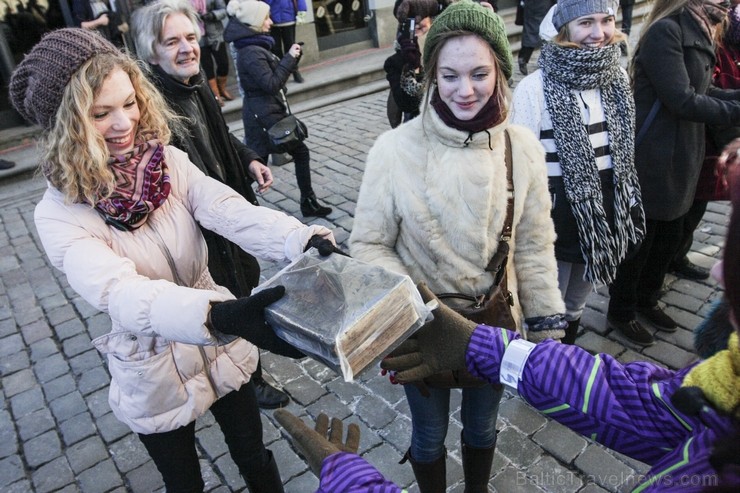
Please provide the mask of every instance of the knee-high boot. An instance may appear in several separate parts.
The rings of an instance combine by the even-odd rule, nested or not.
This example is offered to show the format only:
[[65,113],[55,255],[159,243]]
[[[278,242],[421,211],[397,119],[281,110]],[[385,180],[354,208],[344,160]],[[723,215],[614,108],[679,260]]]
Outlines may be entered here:
[[465,485],[464,493],[488,493],[488,483],[490,476],[495,449],[495,442],[490,448],[473,448],[464,443],[461,436],[461,444]]
[[220,106],[224,106],[224,103],[220,95],[217,83],[217,80],[214,78],[208,80],[209,86],[216,100],[219,104]]
[[226,101],[231,101],[235,98],[228,92],[227,87],[227,82],[228,76],[217,76],[216,80],[217,84],[217,88],[221,98]]
[[411,457],[410,450],[408,450],[401,461],[402,463],[408,460],[411,464],[414,474],[416,478],[420,493],[444,493],[446,490],[446,454],[444,454],[438,459],[430,463],[422,463],[418,462]]
[[580,321],[580,318],[572,321],[568,321],[568,325],[565,331],[565,338],[561,339],[561,343],[566,344],[573,345],[576,339]]
[[249,475],[244,473],[248,471],[240,471],[245,480],[249,493],[284,493],[282,481],[273,455],[271,451],[267,450],[269,460],[259,471],[249,471]]

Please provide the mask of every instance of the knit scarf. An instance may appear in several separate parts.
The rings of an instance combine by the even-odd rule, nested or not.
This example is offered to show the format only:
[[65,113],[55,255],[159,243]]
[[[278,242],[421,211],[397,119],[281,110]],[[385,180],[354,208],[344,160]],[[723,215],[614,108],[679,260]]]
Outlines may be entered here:
[[444,101],[442,101],[439,95],[438,89],[435,85],[432,95],[430,103],[435,110],[442,121],[448,126],[460,130],[469,132],[471,134],[484,131],[503,121],[503,111],[492,96],[476,115],[471,120],[462,120],[458,119]]
[[715,38],[715,32],[718,26],[726,17],[729,9],[723,6],[708,3],[704,0],[689,0],[686,7],[703,32],[707,35],[708,39],[713,42]]
[[[596,49],[583,49],[561,46],[554,43],[547,43],[543,46],[538,64],[542,71],[546,107],[551,116],[555,141],[562,171],[566,195],[577,224],[581,251],[586,264],[586,279],[594,284],[610,284],[615,278],[617,267],[625,257],[631,244],[638,244],[644,236],[644,218],[637,175],[634,166],[635,109],[629,82],[619,65],[620,49],[616,44]],[[614,170],[614,232],[610,227],[603,204],[603,199],[594,150],[582,118],[575,91],[600,88],[610,144],[610,153]],[[640,212],[636,222],[630,212],[633,206]]]
[[132,231],[145,223],[149,213],[155,210],[163,204],[169,195],[171,186],[166,164],[164,158],[164,146],[155,138],[137,145],[131,152],[121,156],[113,156],[107,161],[116,179],[115,189],[110,197],[98,201],[95,205],[96,210],[105,218],[106,223],[115,228],[124,231]]
[[272,51],[275,41],[273,37],[268,34],[258,33],[253,35],[240,38],[234,41],[234,46],[238,49],[242,48],[246,46],[254,45],[259,46],[268,50],[268,51]]
[[727,349],[718,352],[708,359],[697,365],[687,374],[681,387],[700,387],[708,401],[712,403],[716,408],[729,414],[737,410],[740,403],[740,349],[738,335],[735,331],[730,337]]

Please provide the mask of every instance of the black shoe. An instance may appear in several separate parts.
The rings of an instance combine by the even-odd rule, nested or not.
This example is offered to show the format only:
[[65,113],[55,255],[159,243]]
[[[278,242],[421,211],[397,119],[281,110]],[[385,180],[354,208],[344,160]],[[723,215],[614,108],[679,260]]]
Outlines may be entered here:
[[254,385],[258,406],[263,409],[276,409],[286,406],[290,400],[287,394],[273,387],[265,380],[261,377],[253,377],[252,381]]
[[692,280],[704,280],[708,279],[710,274],[708,270],[693,263],[685,257],[680,262],[672,264],[671,269],[672,272],[681,277]]
[[309,195],[301,198],[300,204],[301,212],[304,217],[314,216],[319,217],[324,217],[328,215],[332,212],[332,208],[321,205],[313,192]]
[[656,305],[651,307],[639,307],[635,310],[647,319],[660,330],[667,332],[675,332],[677,329],[677,323],[659,307]]
[[293,73],[293,78],[296,83],[303,83],[304,81],[304,79],[298,70],[295,70]]
[[0,170],[5,170],[13,168],[15,165],[15,163],[11,161],[4,159],[0,159]]
[[520,73],[525,76],[528,75],[528,71],[527,62],[521,59],[518,60],[518,65]]
[[652,346],[655,342],[654,338],[651,333],[640,324],[637,320],[623,321],[618,321],[607,317],[608,326],[619,331],[623,336],[633,343],[643,346]]

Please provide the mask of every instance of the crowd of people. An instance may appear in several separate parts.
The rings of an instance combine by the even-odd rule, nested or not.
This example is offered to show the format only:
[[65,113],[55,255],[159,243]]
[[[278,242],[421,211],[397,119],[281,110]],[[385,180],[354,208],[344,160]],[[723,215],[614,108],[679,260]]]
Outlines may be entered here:
[[[512,95],[509,85],[515,66],[505,24],[493,4],[468,0],[398,0],[393,10],[399,21],[397,51],[385,65],[391,87],[388,103],[389,129],[369,149],[349,243],[350,256],[412,278],[425,302],[438,304],[433,318],[381,362],[392,383],[402,384],[413,422],[406,456],[422,493],[446,491],[445,442],[449,424],[451,388],[461,388],[461,452],[466,493],[487,492],[497,439],[496,421],[504,384],[514,388],[529,404],[578,432],[651,466],[639,491],[674,491],[682,475],[711,475],[718,492],[740,487],[740,463],[735,449],[740,433],[739,261],[740,235],[740,95],[735,57],[740,37],[740,7],[725,0],[654,0],[626,72],[620,64],[631,25],[617,27],[618,0],[526,1],[524,27],[538,30],[536,42],[526,32],[517,64],[524,77]],[[262,379],[259,348],[296,360],[306,355],[278,337],[266,321],[263,308],[285,296],[282,285],[251,294],[261,278],[258,258],[288,263],[315,245],[324,256],[338,251],[331,231],[259,205],[258,196],[274,183],[267,156],[275,151],[266,131],[289,112],[284,89],[289,77],[300,83],[301,44],[295,43],[295,25],[306,3],[250,0],[154,0],[120,23],[108,1],[78,2],[79,27],[52,30],[33,47],[13,72],[9,88],[11,103],[24,118],[44,129],[41,170],[49,185],[33,216],[45,253],[82,298],[111,317],[112,331],[92,341],[107,360],[111,378],[108,401],[116,417],[136,432],[171,492],[204,491],[195,441],[195,420],[210,410],[221,429],[230,454],[251,493],[284,491],[277,463],[263,442],[259,409],[284,407],[289,397]],[[691,366],[674,372],[645,361],[622,364],[606,354],[594,355],[577,346],[580,319],[589,293],[608,286],[610,297],[606,323],[632,345],[651,346],[656,330],[672,332],[678,327],[659,302],[668,270],[691,271],[686,249],[710,199],[696,193],[704,163],[712,181],[733,203],[723,262],[713,270],[726,294],[722,337]],[[357,455],[357,429],[342,443],[340,421],[327,439],[326,416],[312,431],[288,412],[275,413],[320,478],[320,492],[396,492],[400,489]],[[286,150],[294,159],[303,217],[323,217],[333,213],[312,191],[309,146],[300,140]],[[232,43],[243,101],[244,141],[231,134],[221,113],[229,62],[225,43]],[[498,285],[511,322],[473,321],[458,313],[468,308],[443,302],[451,292],[486,304]],[[541,45],[538,69],[529,74],[529,55]],[[122,48],[130,36],[139,60]]]

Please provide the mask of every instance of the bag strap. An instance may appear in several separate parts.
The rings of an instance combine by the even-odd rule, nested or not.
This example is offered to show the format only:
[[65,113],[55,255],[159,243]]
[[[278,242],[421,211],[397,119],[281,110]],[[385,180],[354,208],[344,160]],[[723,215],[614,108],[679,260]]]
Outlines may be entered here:
[[508,130],[505,130],[505,158],[507,185],[507,193],[508,195],[506,213],[503,228],[501,233],[497,250],[484,270],[494,274],[494,282],[492,289],[499,284],[504,274],[509,252],[509,246],[508,242],[511,238],[513,223],[513,216],[515,199],[513,177],[513,165],[511,139]]
[[635,139],[634,146],[636,149],[644,139],[647,132],[658,112],[661,104],[659,99],[657,99],[652,106]]

